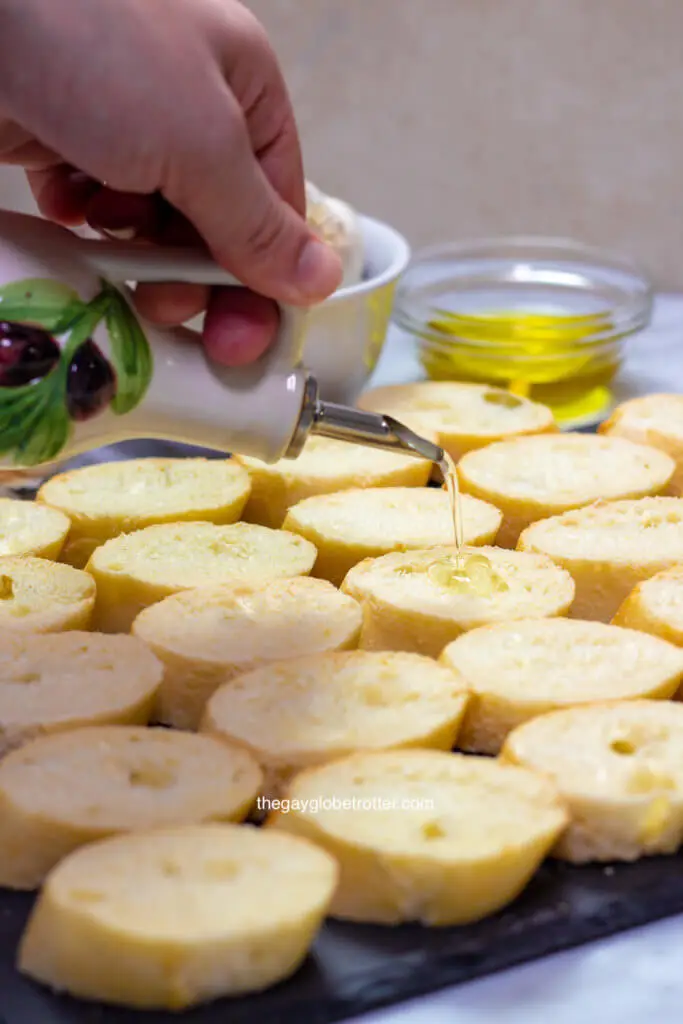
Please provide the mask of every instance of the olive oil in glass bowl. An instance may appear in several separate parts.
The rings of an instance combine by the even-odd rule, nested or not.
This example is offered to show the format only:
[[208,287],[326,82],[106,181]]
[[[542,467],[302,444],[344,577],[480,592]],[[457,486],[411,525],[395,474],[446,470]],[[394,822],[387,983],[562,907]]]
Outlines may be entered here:
[[559,424],[565,427],[589,426],[607,415],[612,404],[612,383],[622,363],[626,338],[644,329],[650,322],[653,298],[651,285],[637,268],[605,252],[575,242],[532,238],[510,238],[431,248],[418,252],[398,285],[393,318],[399,327],[417,340],[419,358],[428,379],[478,382],[505,388],[512,394],[527,397],[551,407]]

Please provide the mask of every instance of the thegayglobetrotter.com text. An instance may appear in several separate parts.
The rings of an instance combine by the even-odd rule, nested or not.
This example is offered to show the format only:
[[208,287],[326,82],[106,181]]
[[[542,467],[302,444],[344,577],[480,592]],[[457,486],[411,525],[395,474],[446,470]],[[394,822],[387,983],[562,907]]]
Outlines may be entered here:
[[260,796],[257,799],[257,807],[259,811],[287,813],[291,811],[316,814],[322,811],[403,811],[434,810],[434,801],[430,799],[407,798],[397,799],[378,797],[361,798],[353,797],[348,798],[326,797],[302,799],[292,798],[272,798]]

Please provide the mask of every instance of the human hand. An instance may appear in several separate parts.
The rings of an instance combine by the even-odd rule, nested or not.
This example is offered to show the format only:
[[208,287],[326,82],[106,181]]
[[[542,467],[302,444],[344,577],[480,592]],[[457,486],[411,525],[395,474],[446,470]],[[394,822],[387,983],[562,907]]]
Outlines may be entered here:
[[306,226],[304,178],[296,124],[279,67],[261,25],[237,0],[31,0],[0,0],[0,50],[3,72],[0,89],[0,161],[23,166],[42,214],[69,227],[87,223],[99,231],[153,243],[206,245],[219,263],[250,289],[209,289],[194,285],[140,285],[135,293],[139,310],[150,319],[167,325],[183,323],[206,309],[204,342],[211,359],[236,366],[253,361],[270,345],[278,325],[275,301],[304,306],[323,300],[339,286],[342,273],[338,257]]

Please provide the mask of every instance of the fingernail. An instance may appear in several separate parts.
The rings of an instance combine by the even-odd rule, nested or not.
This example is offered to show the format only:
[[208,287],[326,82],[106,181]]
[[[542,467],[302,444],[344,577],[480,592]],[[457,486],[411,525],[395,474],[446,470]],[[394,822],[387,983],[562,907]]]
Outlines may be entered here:
[[136,238],[137,234],[137,230],[133,227],[127,227],[115,229],[110,229],[99,227],[96,229],[100,234],[113,240],[130,241]]
[[330,247],[316,238],[312,236],[302,250],[297,267],[296,282],[303,297],[310,300],[323,299],[332,294],[340,284],[343,273],[341,263],[338,257]]

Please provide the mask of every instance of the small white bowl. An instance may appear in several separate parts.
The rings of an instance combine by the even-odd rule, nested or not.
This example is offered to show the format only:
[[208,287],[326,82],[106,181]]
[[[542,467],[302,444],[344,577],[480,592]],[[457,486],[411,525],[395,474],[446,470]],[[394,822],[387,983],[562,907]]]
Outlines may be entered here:
[[360,216],[365,252],[364,276],[360,283],[339,290],[310,312],[304,354],[304,363],[316,379],[323,399],[342,404],[354,404],[373,371],[384,346],[391,317],[396,284],[409,262],[411,253],[407,240],[391,227],[375,219]]

